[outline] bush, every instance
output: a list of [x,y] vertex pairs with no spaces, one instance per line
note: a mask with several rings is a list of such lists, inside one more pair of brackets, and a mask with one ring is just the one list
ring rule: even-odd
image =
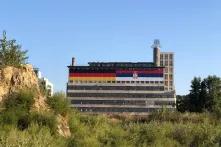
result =
[[18,129],[23,131],[24,130],[28,128],[31,122],[30,117],[30,116],[26,114],[24,115],[19,117],[18,121],[17,122],[17,127]]
[[60,115],[64,116],[68,113],[69,109],[69,105],[68,101],[63,93],[59,92],[57,93],[55,93],[52,97],[48,97],[47,100],[47,104],[53,109],[56,114],[62,114]]
[[39,125],[40,126],[48,127],[51,131],[51,133],[56,134],[57,128],[57,123],[55,115],[48,113],[32,113],[31,116],[31,122]]
[[23,147],[45,147],[43,146],[52,147],[62,147],[67,146],[66,142],[68,141],[64,138],[59,136],[52,135],[47,127],[38,126],[37,124],[30,124],[29,128],[23,131],[18,130],[16,127],[12,126],[0,126],[0,146],[9,147],[15,147],[19,146]]
[[15,127],[18,123],[18,121],[19,119],[27,114],[28,113],[20,109],[16,110],[9,109],[11,110],[6,110],[0,113],[1,120],[1,124],[8,124],[15,125]]
[[33,91],[31,90],[21,90],[21,91],[14,93],[10,94],[5,100],[4,104],[5,104],[6,109],[11,109],[16,110],[20,109],[24,110],[29,111],[33,105],[35,101],[34,102],[34,97],[35,95]]

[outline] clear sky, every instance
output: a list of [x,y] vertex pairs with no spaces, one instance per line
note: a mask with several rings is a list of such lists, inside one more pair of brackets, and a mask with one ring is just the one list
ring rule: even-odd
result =
[[24,49],[28,49],[29,62],[40,68],[42,74],[51,80],[55,86],[55,90],[65,90],[67,79],[67,67],[71,62],[71,56],[76,57],[77,64],[81,65],[85,65],[90,61],[152,61],[152,49],[150,48],[155,38],[161,39],[162,50],[175,52],[175,79],[177,94],[186,94],[189,90],[190,82],[194,76],[206,77],[208,75],[214,75],[221,76],[221,0],[108,0],[110,1],[102,0],[39,0],[34,1],[26,0],[0,0],[0,31],[6,30],[9,38],[14,38],[22,45]]

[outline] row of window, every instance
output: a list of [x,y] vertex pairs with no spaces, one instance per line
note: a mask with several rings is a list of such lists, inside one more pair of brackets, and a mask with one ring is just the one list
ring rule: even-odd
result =
[[169,86],[173,86],[173,81],[168,82],[170,81],[165,81],[165,85]]
[[160,63],[161,66],[169,66],[167,65],[173,66],[173,61],[169,61],[167,60],[165,61],[161,60]]
[[137,101],[121,100],[71,100],[71,104],[91,104],[95,105],[93,104],[108,105],[137,105],[141,106],[154,105],[171,105],[175,106],[175,101]]
[[154,93],[125,93],[127,92],[123,93],[89,93],[91,92],[85,93],[81,93],[71,92],[66,94],[68,95],[66,96],[71,97],[97,97],[114,98],[172,98],[174,97],[174,93],[173,92],[163,93],[156,93],[158,92]]
[[126,90],[130,91],[128,90],[143,91],[141,90],[146,91],[164,91],[164,85],[160,86],[125,86],[127,85],[119,86],[109,86],[87,85],[68,85],[67,88],[67,90]]
[[131,84],[135,84],[133,83],[140,84],[162,84],[165,82],[161,81],[89,81],[75,80],[69,80],[70,83],[122,83],[125,84],[123,83]]
[[[130,113],[135,112],[143,113],[148,112],[153,112],[158,111],[163,109],[161,108],[105,108],[93,107],[87,108],[89,107],[80,107],[80,108],[78,107],[77,109],[82,112],[96,112],[94,113],[98,112],[111,113],[117,112],[115,113],[119,112],[117,113],[122,112],[126,112]],[[175,106],[174,108],[167,108],[167,110],[173,111],[175,110]]]
[[164,75],[165,80],[168,80],[168,78],[171,79],[173,79],[173,75],[171,74],[169,75],[167,74]]
[[173,73],[173,67],[168,68],[167,66],[165,69],[165,73],[169,73],[167,72]]
[[173,60],[173,54],[161,54],[160,57],[162,59],[168,60],[167,59]]

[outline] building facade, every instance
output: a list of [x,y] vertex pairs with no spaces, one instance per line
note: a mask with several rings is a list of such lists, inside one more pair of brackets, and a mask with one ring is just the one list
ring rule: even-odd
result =
[[39,68],[34,68],[34,71],[38,79],[39,84],[41,87],[42,88],[45,90],[46,94],[46,95],[50,97],[51,96],[53,96],[53,91],[54,93],[53,89],[53,85],[47,78],[43,77],[42,76],[41,72],[40,72]]
[[170,91],[175,90],[174,81],[174,53],[172,52],[162,52],[160,51],[161,45],[160,47],[160,42],[159,40],[155,40],[153,46],[152,44],[153,52],[153,59],[154,65],[158,67],[161,66],[161,67],[165,67],[164,74],[164,78],[165,90]]
[[165,75],[166,75],[165,71],[166,67],[161,65],[160,59],[161,55],[154,46],[154,55],[158,55],[154,58],[154,62],[89,62],[87,66],[76,66],[74,57],[72,60],[72,65],[68,66],[69,70],[69,80],[67,84],[67,96],[71,103],[71,106],[76,108],[80,111],[84,112],[99,113],[120,113],[124,112],[131,113],[146,113],[155,111],[164,108],[175,110],[175,89],[167,89]]

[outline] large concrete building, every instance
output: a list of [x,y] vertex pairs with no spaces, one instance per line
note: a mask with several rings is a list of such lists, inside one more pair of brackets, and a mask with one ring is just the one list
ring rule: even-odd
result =
[[74,107],[83,112],[102,113],[119,113],[123,112],[136,113],[146,113],[155,111],[163,108],[163,107],[174,111],[176,101],[175,96],[175,91],[173,77],[173,61],[174,55],[171,53],[160,52],[160,42],[156,39],[153,46],[154,58],[154,62],[89,62],[87,66],[77,66],[73,57],[72,61],[72,65],[68,66],[69,70],[69,77],[67,85],[67,97],[71,102],[71,106]]

